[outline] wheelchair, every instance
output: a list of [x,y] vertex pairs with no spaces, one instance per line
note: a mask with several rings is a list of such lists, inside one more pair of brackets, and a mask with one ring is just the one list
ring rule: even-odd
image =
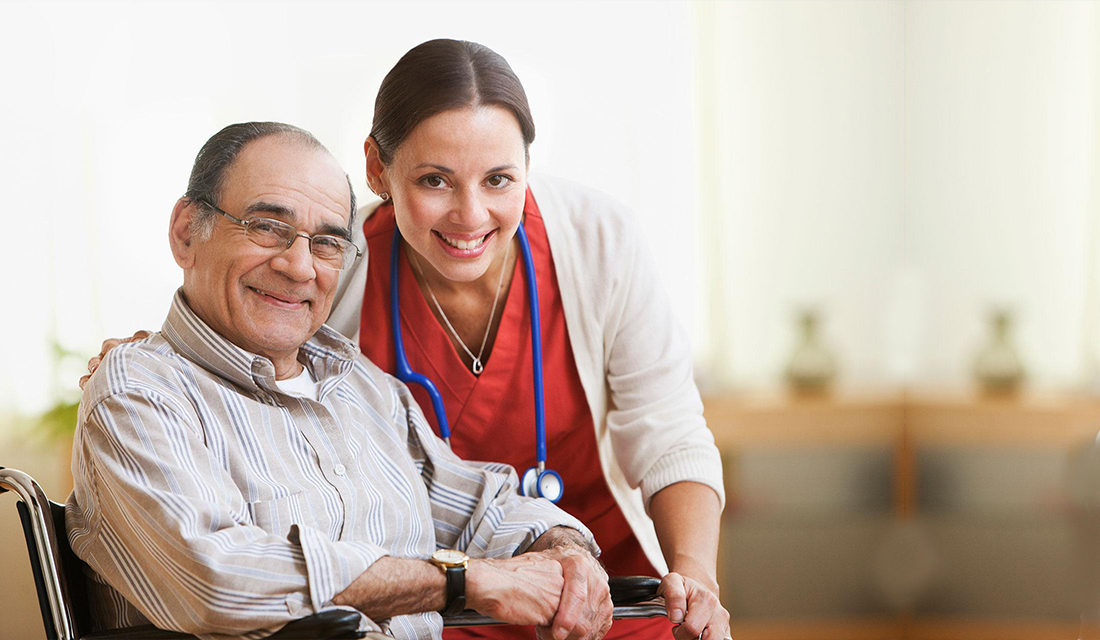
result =
[[[93,632],[84,584],[83,563],[71,550],[65,528],[64,506],[49,499],[34,478],[18,470],[0,467],[0,493],[12,490],[19,498],[16,504],[24,532],[47,640],[197,640],[195,636],[145,625]],[[371,637],[389,637],[358,631],[359,613],[335,609],[320,612],[291,622],[265,640],[284,640],[313,639],[336,640]],[[655,594],[660,580],[648,577],[614,577],[609,580],[615,619],[660,617],[666,614],[663,599]],[[492,625],[503,623],[470,610],[444,618],[444,627]]]

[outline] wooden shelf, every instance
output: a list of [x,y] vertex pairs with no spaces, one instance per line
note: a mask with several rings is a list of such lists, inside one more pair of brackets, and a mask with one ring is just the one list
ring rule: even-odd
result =
[[1090,441],[1100,430],[1100,399],[1073,395],[1033,394],[1005,398],[963,394],[897,392],[804,397],[779,393],[714,395],[704,398],[705,415],[720,448],[779,446],[875,445],[894,440],[899,429],[908,428],[916,441],[927,444],[1027,447],[1067,447]]
[[[900,392],[854,393],[806,397],[779,392],[714,395],[704,398],[705,415],[724,458],[734,464],[744,455],[788,450],[800,456],[799,450],[885,448],[893,458],[893,515],[900,520],[918,517],[918,455],[951,448],[963,451],[1001,451],[1065,453],[1095,443],[1100,426],[1100,398],[1069,394],[1031,393],[1010,397],[990,397],[972,393]],[[1009,619],[935,619],[898,616],[860,619],[769,620],[733,620],[733,632],[741,640],[826,640],[837,639],[994,640],[1076,638],[1083,632],[1077,620]],[[736,481],[730,477],[731,503],[737,504]]]

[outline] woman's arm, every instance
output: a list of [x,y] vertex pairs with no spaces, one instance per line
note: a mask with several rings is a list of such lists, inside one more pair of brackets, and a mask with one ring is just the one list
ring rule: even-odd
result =
[[671,571],[695,579],[717,595],[719,591],[716,576],[716,568],[719,531],[720,507],[719,498],[709,486],[693,482],[681,482],[669,486],[654,495],[650,504],[650,511],[665,558]]
[[721,507],[717,494],[708,486],[693,482],[679,482],[662,489],[653,496],[650,503],[650,511],[663,552],[671,572],[664,577],[659,591],[665,598],[669,619],[679,625],[674,632],[676,638],[698,638],[721,640],[729,636],[729,615],[718,599],[719,590],[716,578],[716,567]]
[[690,343],[660,284],[660,276],[635,224],[617,234],[619,257],[618,287],[612,297],[604,336],[610,339],[605,375],[612,395],[607,421],[616,457],[630,481],[639,484],[669,570],[660,587],[670,619],[679,624],[674,635],[679,638],[725,639],[729,634],[729,616],[719,601],[716,569],[720,516],[724,502],[721,459],[703,415],[703,405],[694,381]]

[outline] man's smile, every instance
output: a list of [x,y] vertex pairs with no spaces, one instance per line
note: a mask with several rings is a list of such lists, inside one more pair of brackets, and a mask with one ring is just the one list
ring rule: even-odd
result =
[[305,305],[310,304],[310,299],[302,297],[280,292],[265,290],[250,286],[245,286],[251,291],[259,295],[266,302],[282,308],[291,309],[298,309]]

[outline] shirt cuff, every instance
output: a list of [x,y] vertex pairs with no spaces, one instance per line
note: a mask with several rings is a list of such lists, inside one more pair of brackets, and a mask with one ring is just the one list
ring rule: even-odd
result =
[[353,581],[379,559],[390,554],[380,546],[364,542],[342,541],[334,542],[313,528],[296,525],[292,525],[288,538],[291,542],[299,544],[305,556],[310,602],[314,613],[331,606],[332,599],[347,588]]
[[557,512],[558,517],[556,522],[546,522],[547,526],[537,533],[534,537],[524,548],[525,550],[536,540],[552,528],[561,527],[570,528],[576,530],[583,538],[587,546],[595,557],[599,557],[602,552],[592,533],[581,521],[577,519],[547,500],[539,498],[538,502],[540,506],[544,505],[552,508],[554,512]]
[[577,530],[598,557],[600,549],[591,532],[580,521],[545,499],[524,498],[516,498],[522,501],[522,505],[512,509],[508,516],[498,524],[488,540],[475,536],[467,551],[472,557],[501,558],[511,557],[523,553],[541,536],[552,528],[562,526]]
[[718,494],[721,510],[725,503],[722,463],[720,455],[716,448],[711,447],[704,449],[694,448],[672,451],[658,459],[642,479],[640,485],[646,513],[649,514],[650,501],[654,494],[675,483],[687,481],[696,482],[712,488]]

